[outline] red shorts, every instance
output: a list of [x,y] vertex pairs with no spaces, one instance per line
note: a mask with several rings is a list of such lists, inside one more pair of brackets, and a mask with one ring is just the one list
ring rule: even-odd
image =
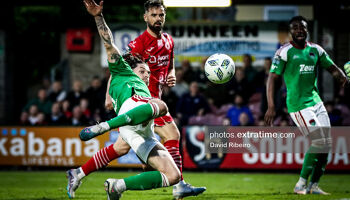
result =
[[154,122],[155,126],[164,126],[166,122],[167,123],[170,123],[174,121],[171,115],[169,114],[171,113],[167,113],[167,114],[161,117],[157,118],[154,119]]

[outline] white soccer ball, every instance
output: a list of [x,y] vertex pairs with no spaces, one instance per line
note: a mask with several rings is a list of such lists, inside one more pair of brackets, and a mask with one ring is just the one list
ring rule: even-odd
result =
[[235,65],[233,61],[228,55],[219,53],[217,53],[212,55],[206,60],[205,65],[205,74],[208,79],[212,82],[218,84],[222,84],[228,82],[234,76],[235,70]]

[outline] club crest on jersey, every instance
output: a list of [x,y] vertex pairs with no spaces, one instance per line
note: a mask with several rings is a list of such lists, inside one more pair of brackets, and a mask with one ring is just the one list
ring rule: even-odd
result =
[[309,54],[311,58],[314,58],[315,56],[316,55],[312,52],[309,53]]
[[160,39],[157,41],[158,47],[159,48],[161,48],[163,45],[163,41],[164,40]]
[[316,124],[315,120],[313,119],[312,118],[309,122],[310,125],[315,126]]

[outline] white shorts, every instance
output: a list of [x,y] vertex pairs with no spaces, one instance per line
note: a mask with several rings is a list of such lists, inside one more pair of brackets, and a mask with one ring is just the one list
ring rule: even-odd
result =
[[330,121],[325,106],[324,108],[323,102],[320,102],[315,105],[301,110],[296,112],[290,113],[290,115],[292,118],[294,122],[300,129],[302,133],[306,136],[310,134],[310,132],[312,132],[321,127],[330,127]]
[[[152,149],[157,145],[163,146],[156,138],[154,134],[154,124],[153,119],[145,125],[141,124],[133,126],[124,126],[119,128],[120,135],[125,142],[129,144],[136,154],[141,158],[143,162],[147,163],[148,156]],[[118,115],[123,114],[132,109],[136,107],[147,103],[150,99],[135,95],[135,96],[128,98],[122,105],[119,111]]]

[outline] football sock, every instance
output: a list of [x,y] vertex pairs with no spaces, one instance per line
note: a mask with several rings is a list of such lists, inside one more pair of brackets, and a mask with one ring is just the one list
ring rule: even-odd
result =
[[318,156],[316,165],[313,170],[311,174],[310,181],[310,182],[314,183],[319,181],[321,177],[324,173],[326,165],[327,165],[328,159],[328,154],[326,153],[320,153],[316,155]]
[[306,185],[307,181],[307,180],[301,177],[299,177],[299,179],[297,183],[297,185],[301,186],[302,185]]
[[115,151],[113,147],[113,144],[111,144],[111,145],[100,150],[91,158],[83,165],[79,169],[85,174],[79,175],[78,173],[78,176],[80,179],[89,174],[92,172],[96,171],[101,168],[107,166],[109,162],[119,157],[119,156]]
[[110,125],[111,130],[112,129],[127,125],[136,125],[147,121],[153,119],[153,117],[157,116],[159,112],[159,109],[156,104],[147,103],[136,107],[123,114],[119,115],[116,117],[106,122]]
[[305,178],[303,179],[308,180],[310,174],[311,174],[314,167],[317,161],[317,154],[315,153],[309,153],[311,152],[315,152],[317,148],[312,146],[308,149],[308,151],[305,155],[303,164],[302,169],[300,175],[300,177]]
[[169,186],[169,182],[166,176],[162,173],[158,171],[152,171],[148,172],[144,172],[135,176],[128,177],[124,179],[124,181],[126,186],[126,190],[147,190],[156,188],[165,187]]
[[179,141],[177,140],[169,140],[165,142],[164,145],[172,157],[175,162],[175,163],[180,171],[181,175],[181,180],[183,180],[182,169],[182,157],[179,150]]

